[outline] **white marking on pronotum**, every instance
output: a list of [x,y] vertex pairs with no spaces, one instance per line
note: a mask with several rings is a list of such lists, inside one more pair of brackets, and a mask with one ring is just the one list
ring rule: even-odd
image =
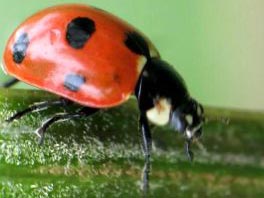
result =
[[149,51],[150,57],[154,58],[152,57],[159,57],[159,54],[157,50],[153,44],[149,41],[148,42]]
[[141,56],[138,58],[137,65],[137,71],[138,75],[140,75],[147,61],[147,58],[145,56]]
[[159,56],[157,52],[154,48],[150,48],[150,56],[153,57],[158,57]]
[[160,125],[164,125],[168,123],[170,118],[171,105],[168,99],[164,98],[160,98],[155,101],[155,106],[151,109],[147,111],[147,116],[149,120],[155,124]]

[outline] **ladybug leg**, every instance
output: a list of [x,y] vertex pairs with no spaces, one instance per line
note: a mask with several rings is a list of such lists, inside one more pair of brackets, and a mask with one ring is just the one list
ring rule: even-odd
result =
[[6,122],[10,123],[11,122],[15,120],[15,119],[19,119],[25,115],[29,113],[41,111],[46,109],[52,106],[65,106],[71,103],[73,103],[72,102],[66,99],[62,98],[61,99],[54,101],[46,101],[35,103],[31,105],[27,108],[23,110],[16,113],[12,116],[7,119],[6,118]]
[[41,127],[38,128],[35,132],[40,139],[39,142],[39,144],[43,144],[44,140],[44,137],[45,133],[49,127],[53,124],[57,122],[63,121],[70,120],[82,117],[86,117],[91,115],[97,112],[99,109],[87,107],[85,107],[74,113],[58,113],[53,116],[42,123]]
[[10,79],[1,85],[1,87],[8,88],[12,86],[18,82],[19,82],[19,80],[15,78],[12,78]]
[[150,161],[149,160],[151,154],[152,146],[152,138],[151,133],[148,122],[146,115],[146,112],[141,112],[140,114],[139,125],[142,133],[143,143],[143,150],[146,160]]
[[140,112],[139,125],[142,134],[143,146],[143,150],[145,158],[145,162],[144,167],[142,173],[142,189],[146,194],[149,188],[149,183],[150,163],[150,159],[152,147],[152,138],[148,120],[147,117],[146,112],[152,105],[152,101],[149,97],[149,91],[146,77],[142,76],[141,76],[138,83],[136,87],[135,93],[138,100],[138,104]]
[[191,140],[186,140],[185,145],[185,152],[187,156],[190,161],[193,161],[194,155],[192,151],[191,150]]
[[152,138],[151,133],[146,115],[146,112],[141,112],[140,114],[139,125],[142,133],[143,143],[143,150],[145,158],[145,162],[144,167],[142,173],[142,188],[145,193],[147,193],[149,186],[149,181],[150,165],[150,158],[152,147]]
[[149,160],[151,154],[152,142],[151,132],[149,126],[148,120],[147,118],[146,111],[152,107],[153,106],[153,102],[152,101],[149,97],[149,91],[147,83],[146,84],[147,80],[146,77],[142,76],[141,76],[137,85],[135,92],[138,102],[139,109],[140,111],[140,115],[139,124],[142,135],[143,141],[143,150],[145,157],[146,161],[150,161]]

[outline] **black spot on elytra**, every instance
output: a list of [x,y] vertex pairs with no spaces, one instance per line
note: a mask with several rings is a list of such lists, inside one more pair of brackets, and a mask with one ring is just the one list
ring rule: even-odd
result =
[[29,41],[28,34],[26,33],[22,33],[16,40],[12,50],[13,50],[13,60],[14,62],[19,64],[22,63],[26,55],[27,47],[28,49]]
[[66,39],[72,48],[78,49],[82,48],[95,31],[95,25],[94,21],[88,18],[84,17],[79,17],[74,19],[68,24],[66,34]]
[[83,85],[86,81],[85,77],[78,74],[68,74],[65,79],[64,84],[64,85],[67,89],[71,91],[76,92],[80,89],[81,85]]
[[128,32],[127,31],[125,40],[124,42],[127,47],[133,52],[137,54],[146,56],[148,58],[150,57],[149,48],[147,42],[145,40],[139,33],[135,32]]

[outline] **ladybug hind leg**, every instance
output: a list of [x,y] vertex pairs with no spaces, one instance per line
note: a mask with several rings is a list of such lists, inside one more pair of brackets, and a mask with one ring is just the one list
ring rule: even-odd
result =
[[6,118],[6,122],[10,123],[17,119],[19,119],[27,114],[34,112],[37,112],[45,110],[53,106],[65,106],[71,104],[72,102],[66,99],[62,98],[58,99],[60,100],[50,101],[46,101],[35,103],[29,106],[25,109],[21,111],[19,111],[7,119]]
[[85,107],[74,113],[58,113],[53,116],[42,123],[41,127],[38,128],[35,132],[39,137],[39,144],[43,144],[44,140],[44,137],[45,133],[50,126],[55,123],[58,122],[80,118],[85,116],[86,117],[92,115],[98,111],[99,109],[87,107]]
[[18,82],[19,82],[19,80],[15,78],[12,78],[8,80],[1,85],[1,87],[8,88],[12,86]]

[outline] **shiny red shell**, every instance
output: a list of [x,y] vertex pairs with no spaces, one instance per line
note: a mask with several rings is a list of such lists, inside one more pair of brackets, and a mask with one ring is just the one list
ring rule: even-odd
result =
[[[4,68],[7,73],[29,84],[56,94],[86,106],[95,107],[109,107],[117,105],[127,100],[134,90],[140,73],[146,61],[145,57],[137,54],[132,51],[124,44],[125,32],[132,31],[137,31],[133,27],[116,17],[104,11],[88,6],[71,4],[52,7],[39,12],[29,18],[19,26],[10,38],[4,53]],[[70,46],[65,37],[67,26],[75,17],[87,17],[92,19],[96,25],[96,29],[94,33],[84,46],[80,49],[75,49]],[[20,35],[25,32],[27,33],[29,42],[23,61],[19,63],[14,62],[13,57],[13,49],[16,41]],[[71,74],[78,74],[86,78],[85,83],[81,85],[77,91],[68,90],[65,86],[65,76]],[[148,39],[146,39],[153,54],[158,56],[158,53]]]

